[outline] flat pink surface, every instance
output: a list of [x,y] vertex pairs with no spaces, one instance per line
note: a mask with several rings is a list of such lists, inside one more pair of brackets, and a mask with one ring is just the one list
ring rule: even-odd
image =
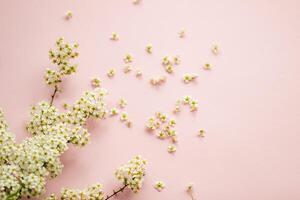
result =
[[[163,200],[170,199],[179,200],[190,199],[184,191],[189,182],[195,182],[195,196],[197,200],[300,200],[300,194],[300,105],[300,62],[299,58],[300,46],[300,3],[296,0],[252,0],[242,1],[226,0],[222,1],[182,0],[145,0],[138,6],[133,5],[130,0],[43,0],[0,0],[0,105],[4,110],[11,129],[19,141],[28,136],[24,128],[29,118],[29,106],[48,98],[52,91],[43,82],[43,75],[45,68],[50,66],[48,59],[48,51],[59,36],[64,36],[67,40],[80,42],[80,52],[78,73],[66,79],[63,87],[64,91],[55,101],[55,105],[60,106],[65,102],[71,103],[77,99],[83,91],[90,89],[90,77],[99,76],[103,81],[103,86],[111,92],[107,100],[109,105],[113,107],[120,96],[128,100],[127,110],[134,123],[130,130],[116,118],[91,123],[89,127],[92,133],[92,140],[89,146],[82,149],[71,148],[62,158],[65,165],[62,175],[50,181],[48,185],[48,193],[54,192],[58,193],[61,187],[82,188],[97,181],[103,184],[106,192],[110,192],[118,184],[113,174],[115,169],[136,154],[144,156],[149,162],[145,183],[142,191],[136,195],[128,191],[117,198],[121,200]],[[166,150],[168,143],[159,140],[145,132],[144,125],[147,118],[157,111],[170,112],[176,100],[185,95],[191,95],[199,100],[199,111],[192,115],[186,108],[177,116],[179,137],[178,151],[173,155],[168,154]],[[166,74],[159,63],[164,55],[180,55],[183,63],[175,69],[175,74],[168,77],[166,84],[158,89],[153,88],[148,81],[151,76]],[[123,58],[126,53],[131,53],[134,57],[133,67],[140,67],[144,73],[143,79],[138,81],[133,74],[126,75],[122,72]],[[186,85],[182,83],[181,77],[184,72],[199,73],[198,81],[194,84]],[[163,180],[166,184],[166,189],[160,193],[153,189],[153,183],[158,180]],[[215,43],[219,45],[222,53],[218,56],[213,56],[209,48]],[[115,67],[117,71],[116,77],[111,80],[104,75],[110,67]],[[147,55],[144,50],[146,43],[153,43],[154,55]],[[202,139],[195,135],[198,128],[205,128],[208,136]],[[112,42],[107,38],[114,31],[120,34],[120,41]],[[69,21],[64,20],[64,13],[70,9],[75,16]],[[207,62],[213,63],[212,71],[204,71],[201,66]],[[179,39],[177,32],[186,28],[187,34],[186,39]]]

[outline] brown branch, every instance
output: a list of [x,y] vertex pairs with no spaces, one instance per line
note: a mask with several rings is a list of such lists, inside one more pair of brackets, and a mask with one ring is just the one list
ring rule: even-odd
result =
[[119,193],[124,191],[124,189],[128,187],[128,184],[125,184],[124,186],[120,188],[116,191],[114,189],[113,194],[109,195],[106,195],[108,196],[104,199],[107,200],[115,196]]
[[51,97],[50,106],[54,105],[53,104],[54,99],[56,94],[57,94],[58,90],[58,88],[59,87],[55,86],[55,89]]

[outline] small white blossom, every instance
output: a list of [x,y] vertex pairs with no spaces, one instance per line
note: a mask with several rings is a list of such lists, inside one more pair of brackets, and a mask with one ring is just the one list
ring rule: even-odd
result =
[[181,62],[180,57],[178,56],[174,56],[173,60],[175,65],[179,65]]
[[219,52],[219,47],[217,45],[213,45],[211,49],[211,50],[214,55],[218,55],[220,51]]
[[65,17],[68,21],[69,20],[73,17],[73,15],[72,11],[67,11],[65,15]]
[[128,120],[128,114],[126,112],[122,112],[120,116],[120,120],[123,122]]
[[136,5],[140,3],[142,1],[140,0],[133,0],[132,3]]
[[118,104],[119,107],[121,108],[125,108],[127,104],[127,102],[124,98],[120,98],[122,99],[119,99]]
[[203,67],[205,70],[210,70],[211,68],[211,64],[207,63],[205,63]]
[[111,116],[115,116],[118,115],[119,111],[117,108],[111,108],[110,113]]
[[128,55],[127,53],[123,59],[125,63],[131,63],[133,61],[133,57],[129,54]]
[[136,73],[136,77],[141,77],[142,75],[142,71],[139,69],[137,69]]
[[101,85],[101,80],[98,78],[92,78],[91,83],[93,87],[100,87]]
[[200,129],[198,132],[198,136],[201,137],[205,137],[206,131],[204,129]]
[[195,81],[198,76],[197,74],[191,73],[187,73],[183,75],[183,79],[184,83],[189,83],[193,81]]
[[155,181],[154,187],[157,191],[161,192],[165,187],[165,183],[162,181],[157,181],[156,183]]
[[178,32],[178,34],[180,38],[184,38],[186,35],[186,31],[184,30],[182,30]]
[[148,44],[146,47],[146,52],[150,54],[152,54],[152,50],[153,48],[152,44]]
[[109,69],[107,73],[107,76],[110,78],[114,77],[116,72],[115,69]]
[[168,146],[168,151],[169,153],[173,153],[176,152],[177,149],[176,146],[174,146],[173,144]]
[[123,69],[124,74],[125,73],[128,73],[132,71],[132,67],[129,65],[125,65]]
[[119,35],[117,33],[113,32],[110,37],[110,40],[116,41],[119,40]]

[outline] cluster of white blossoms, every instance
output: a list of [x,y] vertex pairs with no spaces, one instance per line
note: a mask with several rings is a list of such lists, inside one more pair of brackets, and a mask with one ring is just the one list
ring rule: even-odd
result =
[[60,198],[53,194],[45,199],[46,200],[104,200],[104,195],[101,184],[97,184],[90,186],[83,190],[69,189],[65,188],[61,191],[61,195]]
[[135,157],[131,159],[128,163],[118,168],[115,173],[116,178],[125,186],[129,186],[130,189],[135,193],[137,192],[141,189],[144,179],[146,167],[146,160],[144,159],[140,156],[135,156]]
[[212,66],[210,65],[212,64],[206,63],[205,63],[203,67],[205,70],[210,70]]
[[[60,160],[60,156],[67,150],[70,143],[79,146],[83,146],[87,144],[89,140],[89,135],[88,130],[84,127],[88,118],[96,118],[100,119],[104,118],[107,112],[104,99],[107,93],[103,88],[97,88],[92,91],[85,92],[79,100],[72,105],[66,107],[67,111],[62,113],[50,103],[46,102],[40,102],[37,106],[33,106],[31,110],[31,118],[26,127],[27,131],[33,135],[20,143],[16,143],[12,134],[10,133],[2,111],[0,111],[0,199],[15,200],[24,197],[30,198],[39,196],[44,192],[47,179],[56,177],[61,173],[63,166]],[[50,77],[46,78],[47,84],[55,86],[56,90],[58,89],[57,83],[61,82],[62,76],[75,72],[75,66],[69,63],[69,59],[76,57],[79,54],[73,51],[78,45],[71,46],[63,41],[63,39],[57,40],[57,51],[50,50],[50,57],[53,63],[57,64],[59,68],[57,72],[59,79],[52,82]],[[54,98],[55,92],[52,97]]]
[[169,73],[173,73],[174,69],[174,65],[178,65],[180,64],[180,60],[179,56],[175,56],[172,61],[168,56],[164,56],[166,57],[163,57],[162,61],[162,65],[164,66],[166,72]]
[[62,78],[67,75],[69,75],[76,72],[77,65],[71,63],[70,61],[78,56],[77,47],[78,49],[78,44],[76,43],[72,44],[65,42],[63,38],[59,38],[56,42],[56,50],[52,50],[52,48],[49,52],[49,57],[52,63],[58,66],[58,70],[47,69],[44,77],[47,84],[53,86],[57,86],[61,81],[62,83]]
[[19,144],[15,143],[13,136],[7,129],[7,125],[3,117],[3,113],[1,111],[0,118],[0,169],[0,199],[18,199],[22,197],[34,197],[43,193],[45,189],[45,184],[48,177],[54,178],[61,173],[62,165],[59,159],[59,157],[63,152],[67,150],[67,139],[62,135],[55,133],[47,135],[42,134],[31,137]]
[[188,105],[190,109],[191,112],[197,111],[198,109],[198,101],[192,97],[190,96],[185,96],[181,99],[176,101],[175,106],[174,110],[173,108],[173,113],[177,113],[181,111],[181,106],[184,105]]
[[46,102],[41,102],[36,106],[32,107],[31,115],[31,119],[27,125],[27,131],[34,135],[48,135],[57,134],[63,136],[68,142],[79,146],[83,146],[87,144],[89,140],[89,134],[87,130],[84,126],[88,118],[98,118],[100,119],[105,118],[106,112],[107,114],[106,105],[103,98],[107,95],[107,91],[101,88],[97,88],[92,91],[85,92],[85,93],[74,105],[68,106],[67,112],[63,113],[59,113],[57,109],[53,106]]
[[47,178],[53,178],[57,176],[61,173],[63,166],[59,158],[68,148],[68,144],[71,143],[79,146],[83,146],[87,144],[89,140],[89,134],[87,130],[84,126],[87,118],[104,118],[106,113],[105,104],[103,100],[106,92],[101,89],[97,89],[91,92],[87,92],[65,113],[59,113],[57,109],[46,102],[42,102],[37,106],[32,108],[31,119],[27,126],[27,130],[34,136],[24,140],[21,144],[16,144],[12,135],[7,129],[7,125],[3,118],[3,113],[0,111],[0,199],[11,198],[17,199],[21,197],[33,197],[38,196],[44,192]]
[[161,139],[162,140],[169,139],[169,141],[174,144],[172,144],[168,146],[168,152],[171,153],[175,152],[176,150],[176,146],[175,148],[174,143],[177,143],[177,132],[175,127],[176,125],[176,120],[169,117],[165,114],[160,112],[157,112],[154,117],[150,117],[146,123],[146,127],[149,131],[153,132],[153,130],[156,134],[157,138]]

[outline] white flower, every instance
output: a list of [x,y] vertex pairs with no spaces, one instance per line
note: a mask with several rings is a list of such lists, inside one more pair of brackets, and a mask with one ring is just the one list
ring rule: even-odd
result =
[[124,73],[128,73],[132,71],[132,67],[129,65],[125,65],[123,71]]
[[205,63],[203,67],[205,70],[210,70],[211,68],[211,64],[207,63]]
[[176,152],[177,149],[176,146],[174,146],[173,144],[168,146],[168,151],[169,153],[173,153]]
[[107,76],[110,78],[114,77],[116,72],[115,69],[109,69],[107,73]]
[[146,47],[146,52],[150,54],[152,54],[152,48],[153,48],[152,44],[148,44]]
[[93,87],[100,87],[101,85],[101,80],[98,78],[92,78],[91,83]]
[[181,62],[180,57],[178,56],[174,56],[173,60],[175,65],[179,65]]
[[181,30],[181,32],[180,30],[178,34],[180,38],[184,38],[186,35],[186,34],[185,30]]
[[124,60],[125,63],[131,63],[133,60],[133,58],[130,54],[126,54],[123,60]]
[[198,132],[198,136],[201,137],[205,137],[206,131],[204,129],[200,129]]
[[68,20],[72,18],[73,16],[73,15],[72,11],[67,11],[65,15],[65,18]]
[[198,76],[197,74],[191,73],[187,73],[183,75],[183,79],[184,83],[189,83],[193,81],[195,81]]
[[157,181],[156,183],[155,181],[154,187],[157,191],[161,192],[165,187],[165,183],[162,181]]
[[119,35],[117,33],[113,32],[110,37],[111,40],[115,41],[119,40]]
[[218,55],[219,53],[219,47],[217,45],[213,45],[211,49],[211,50],[214,55]]
[[127,100],[123,98],[120,98],[118,102],[119,107],[121,108],[125,108],[127,104]]
[[193,183],[189,183],[187,186],[186,191],[188,192],[192,192],[193,190]]

